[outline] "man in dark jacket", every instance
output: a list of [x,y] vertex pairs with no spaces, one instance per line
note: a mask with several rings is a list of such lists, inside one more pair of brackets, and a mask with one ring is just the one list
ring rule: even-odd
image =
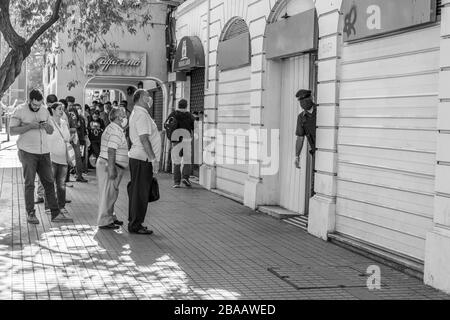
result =
[[[181,145],[180,144],[183,140],[183,135],[189,135],[192,140],[194,132],[194,126],[195,118],[187,109],[188,104],[186,100],[183,99],[178,102],[178,109],[170,114],[166,120],[166,124],[171,122],[175,124],[174,130],[170,134],[170,138],[172,142],[172,159],[174,178],[174,188],[181,188],[181,182],[187,187],[191,187],[191,182],[189,181],[191,170],[191,166],[192,158],[191,160],[192,148],[191,143],[187,141]],[[183,169],[181,173],[181,164],[183,161]],[[185,130],[178,130],[183,129]]]

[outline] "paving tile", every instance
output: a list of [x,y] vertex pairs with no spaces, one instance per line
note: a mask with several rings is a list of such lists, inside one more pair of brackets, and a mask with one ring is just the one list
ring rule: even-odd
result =
[[[27,225],[24,213],[23,180],[19,167],[0,168],[0,199],[12,204],[0,209],[0,226],[8,226],[0,234],[8,234],[8,241],[0,236],[1,277],[7,276],[10,280],[0,296],[19,300],[28,299],[52,300],[145,299],[260,299],[264,300],[281,299],[449,299],[450,297],[425,285],[420,281],[382,265],[382,290],[369,291],[365,286],[365,278],[361,276],[369,265],[378,263],[342,248],[315,238],[294,226],[282,223],[265,215],[261,215],[230,200],[196,186],[192,189],[171,189],[171,176],[159,174],[161,200],[149,205],[145,224],[156,232],[151,236],[130,235],[125,226],[116,231],[99,230],[96,226],[97,204],[97,187],[94,171],[88,175],[89,184],[75,184],[66,190],[72,202],[67,208],[74,219],[72,224],[53,224],[41,205],[36,207],[41,224],[35,227]],[[130,175],[126,175],[120,187],[120,192],[115,211],[120,220],[128,221],[126,185]]]

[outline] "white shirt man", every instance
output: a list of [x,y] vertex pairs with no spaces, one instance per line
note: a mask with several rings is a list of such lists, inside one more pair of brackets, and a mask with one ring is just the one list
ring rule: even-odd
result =
[[142,225],[145,219],[152,182],[154,173],[158,171],[161,152],[161,138],[156,125],[149,113],[151,107],[153,102],[149,94],[146,90],[140,89],[135,92],[133,98],[135,105],[132,113],[130,117],[129,129],[132,146],[129,152],[131,180],[128,185],[129,205],[129,222],[128,229],[130,233],[143,234],[152,234],[153,232]]

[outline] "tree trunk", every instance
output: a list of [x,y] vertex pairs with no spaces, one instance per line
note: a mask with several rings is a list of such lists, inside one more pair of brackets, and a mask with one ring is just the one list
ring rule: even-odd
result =
[[24,44],[17,50],[12,49],[8,54],[0,68],[0,99],[8,89],[14,82],[19,75],[22,68],[22,64],[31,52],[31,48]]
[[0,68],[0,99],[19,75],[21,71],[23,61],[30,55],[32,47],[38,38],[50,28],[59,18],[59,13],[63,0],[56,0],[50,19],[37,30],[34,33],[27,41],[17,34],[11,23],[9,10],[10,0],[0,0],[0,31],[3,35],[6,41],[12,49],[7,56]]

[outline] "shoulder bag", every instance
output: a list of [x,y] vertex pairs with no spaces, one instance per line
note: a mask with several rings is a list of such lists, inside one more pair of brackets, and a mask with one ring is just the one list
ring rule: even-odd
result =
[[75,167],[76,165],[75,152],[72,145],[64,139],[64,137],[61,132],[57,123],[53,120],[55,126],[62,138],[66,145],[66,154],[68,165]]

